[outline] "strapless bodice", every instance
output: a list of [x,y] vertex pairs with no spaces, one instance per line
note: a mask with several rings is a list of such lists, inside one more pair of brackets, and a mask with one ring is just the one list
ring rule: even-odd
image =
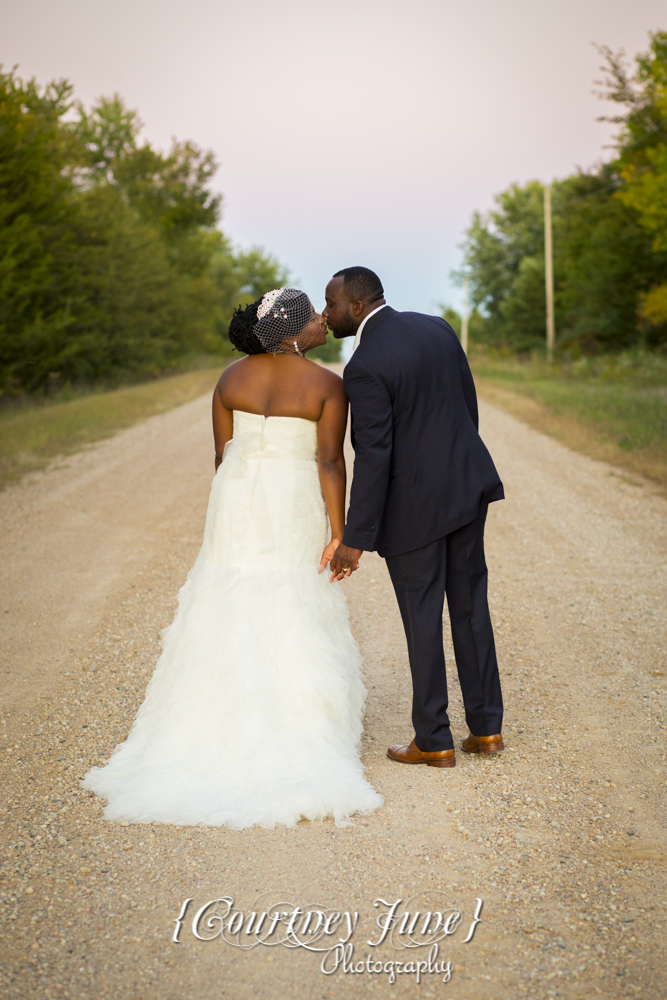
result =
[[222,566],[270,571],[304,567],[316,567],[328,539],[328,517],[319,479],[317,459],[317,422],[295,417],[268,416],[233,410],[233,438],[226,446],[223,460],[214,479],[206,529],[206,559]]
[[231,457],[250,459],[296,459],[314,461],[317,457],[317,427],[316,422],[297,417],[265,416],[244,411],[233,410],[233,438],[228,446],[226,458]]

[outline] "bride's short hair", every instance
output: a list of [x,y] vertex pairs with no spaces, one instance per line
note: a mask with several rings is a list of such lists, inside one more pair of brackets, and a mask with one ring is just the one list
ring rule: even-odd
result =
[[228,333],[229,339],[236,349],[249,355],[266,353],[266,350],[253,331],[257,321],[257,311],[262,301],[262,296],[258,300],[244,307],[240,305],[235,309],[229,325]]
[[256,301],[244,308],[238,307],[231,320],[228,335],[235,347],[247,354],[269,353],[285,353],[284,342],[290,338],[297,336],[313,317],[313,307],[306,293],[296,288],[284,287],[269,291]]

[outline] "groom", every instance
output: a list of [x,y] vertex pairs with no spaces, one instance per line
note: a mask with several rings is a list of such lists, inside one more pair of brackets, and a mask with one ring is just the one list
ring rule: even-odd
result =
[[503,703],[487,595],[487,572],[483,542],[488,503],[504,498],[503,487],[487,449],[479,436],[476,394],[467,359],[452,328],[441,318],[410,312],[398,312],[386,304],[382,284],[375,273],[361,266],[339,270],[327,285],[324,317],[336,338],[355,336],[354,352],[344,371],[344,386],[350,401],[355,459],[350,505],[343,539],[330,563],[335,578],[356,570],[362,551],[377,551],[385,559],[396,594],[406,634],[413,688],[412,719],[416,736],[409,746],[390,746],[388,756],[402,763],[446,767],[455,766],[455,752],[450,728],[442,626],[445,593],[448,604],[456,662],[470,734],[460,744],[465,752],[493,753],[502,750]]

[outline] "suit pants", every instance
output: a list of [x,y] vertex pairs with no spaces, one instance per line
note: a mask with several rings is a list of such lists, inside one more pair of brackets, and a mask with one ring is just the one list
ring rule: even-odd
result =
[[494,639],[487,598],[487,569],[484,552],[484,529],[489,504],[481,504],[477,519],[419,549],[385,558],[396,594],[406,634],[413,687],[413,720],[416,746],[425,753],[454,748],[448,713],[448,697],[443,640],[443,611],[445,594],[447,599],[456,662],[468,727],[474,736],[494,735],[502,732],[503,702]]

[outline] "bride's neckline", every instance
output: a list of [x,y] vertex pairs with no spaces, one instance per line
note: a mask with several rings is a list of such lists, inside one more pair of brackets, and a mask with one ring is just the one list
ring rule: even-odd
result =
[[283,415],[266,415],[238,409],[234,409],[231,413],[240,413],[246,415],[257,417],[263,420],[298,420],[306,422],[310,424],[315,424],[318,422],[303,417]]

